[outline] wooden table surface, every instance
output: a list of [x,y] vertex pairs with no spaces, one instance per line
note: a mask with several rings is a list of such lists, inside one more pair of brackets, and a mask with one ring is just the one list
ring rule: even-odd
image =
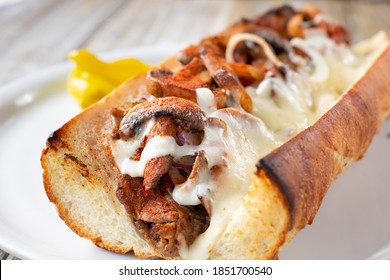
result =
[[[102,0],[65,1],[57,0],[0,0],[0,86],[48,66],[65,61],[68,53],[74,49],[84,48],[96,52],[109,51],[147,45],[174,44],[185,42],[196,42],[203,37],[219,31],[228,25],[244,16],[250,17],[263,12],[271,6],[287,2],[298,7],[306,1],[273,1],[239,0],[234,1],[218,0],[117,0],[110,1]],[[312,1],[327,14],[337,21],[345,24],[352,30],[354,42],[372,36],[378,30],[390,31],[390,0],[380,1]],[[16,259],[11,255],[0,250],[0,259]]]

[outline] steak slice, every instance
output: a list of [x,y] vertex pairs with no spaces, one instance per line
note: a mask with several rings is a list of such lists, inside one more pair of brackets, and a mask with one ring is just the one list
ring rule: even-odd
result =
[[184,206],[180,205],[173,200],[170,193],[172,187],[167,180],[161,179],[159,183],[156,187],[147,190],[143,185],[143,178],[140,177],[134,178],[128,175],[122,175],[120,179],[116,194],[120,202],[124,205],[127,212],[132,218],[139,232],[158,253],[165,256],[174,258],[179,255],[179,247],[183,245],[188,245],[192,244],[197,236],[205,231],[209,225],[209,217],[203,205],[191,206]]

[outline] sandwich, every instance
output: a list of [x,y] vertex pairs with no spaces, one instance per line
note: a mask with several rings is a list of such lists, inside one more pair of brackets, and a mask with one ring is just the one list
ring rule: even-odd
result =
[[50,201],[55,205],[59,215],[74,232],[104,249],[123,254],[130,252],[141,258],[186,259],[277,259],[279,251],[302,229],[312,222],[331,184],[348,165],[362,158],[384,120],[390,117],[390,49],[388,37],[383,31],[365,41],[352,45],[349,31],[343,26],[332,22],[314,6],[309,4],[297,10],[287,5],[276,7],[252,19],[243,19],[216,35],[206,37],[197,44],[191,45],[163,61],[160,66],[126,81],[107,96],[70,120],[49,136],[41,157],[44,187]]

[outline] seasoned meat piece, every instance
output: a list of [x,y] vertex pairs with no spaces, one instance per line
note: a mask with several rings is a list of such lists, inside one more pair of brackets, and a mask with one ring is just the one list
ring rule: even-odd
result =
[[[147,86],[148,92],[157,97],[161,97],[174,96],[183,98],[197,103],[197,97],[196,88],[210,88],[211,86],[212,79],[202,61],[199,57],[195,57],[191,62],[176,73],[163,69],[153,70],[148,73],[147,80]],[[216,90],[212,90],[215,96],[217,108],[222,108],[226,106],[226,96],[222,91]]]
[[[146,189],[147,190],[156,186],[162,176],[168,172],[172,165],[173,158],[170,154],[165,156],[151,159],[146,165],[145,167],[143,184]],[[164,117],[157,117],[156,122],[149,134],[146,141],[150,141],[154,136],[171,136],[176,138],[177,130],[176,126],[173,120],[168,117],[162,116]]]
[[211,76],[215,79],[219,86],[223,88],[228,91],[233,102],[235,104],[241,107],[248,112],[251,112],[253,107],[251,98],[250,97],[229,65],[224,58],[223,52],[219,46],[211,44],[203,44],[201,50],[201,57],[209,72]]
[[260,16],[253,21],[257,25],[275,30],[278,33],[285,38],[289,38],[289,35],[287,31],[287,25],[290,19],[297,13],[290,5],[284,5],[268,11],[268,12]]
[[196,98],[195,89],[202,87],[209,87],[211,80],[211,78],[202,62],[199,58],[195,58],[185,67],[175,74],[165,69],[153,70],[148,73],[147,88],[150,93],[156,97],[171,96],[183,97],[184,98],[189,97],[192,101],[196,102]]
[[202,205],[194,206],[182,206],[176,203],[171,197],[168,191],[169,187],[164,186],[165,182],[162,179],[157,187],[147,190],[143,187],[143,178],[133,178],[128,175],[122,175],[119,184],[116,194],[120,202],[124,205],[127,212],[134,220],[137,228],[143,236],[145,236],[151,246],[157,251],[165,256],[174,257],[178,256],[178,248],[183,236],[186,243],[189,245],[194,241],[196,237],[207,229],[209,224],[209,217]]
[[184,65],[186,65],[190,63],[194,57],[198,56],[199,54],[199,45],[191,45],[180,51],[179,52],[177,56],[178,61]]

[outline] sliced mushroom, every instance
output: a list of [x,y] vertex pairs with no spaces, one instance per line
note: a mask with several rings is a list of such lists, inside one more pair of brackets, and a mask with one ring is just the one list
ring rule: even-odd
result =
[[163,97],[165,98],[160,98],[147,102],[142,103],[135,106],[129,110],[122,120],[120,125],[119,132],[121,139],[127,139],[135,135],[137,128],[147,121],[154,117],[166,116],[171,118],[175,123],[176,125],[189,132],[199,132],[203,131],[206,119],[206,117],[202,110],[193,102],[181,98],[171,97]]

